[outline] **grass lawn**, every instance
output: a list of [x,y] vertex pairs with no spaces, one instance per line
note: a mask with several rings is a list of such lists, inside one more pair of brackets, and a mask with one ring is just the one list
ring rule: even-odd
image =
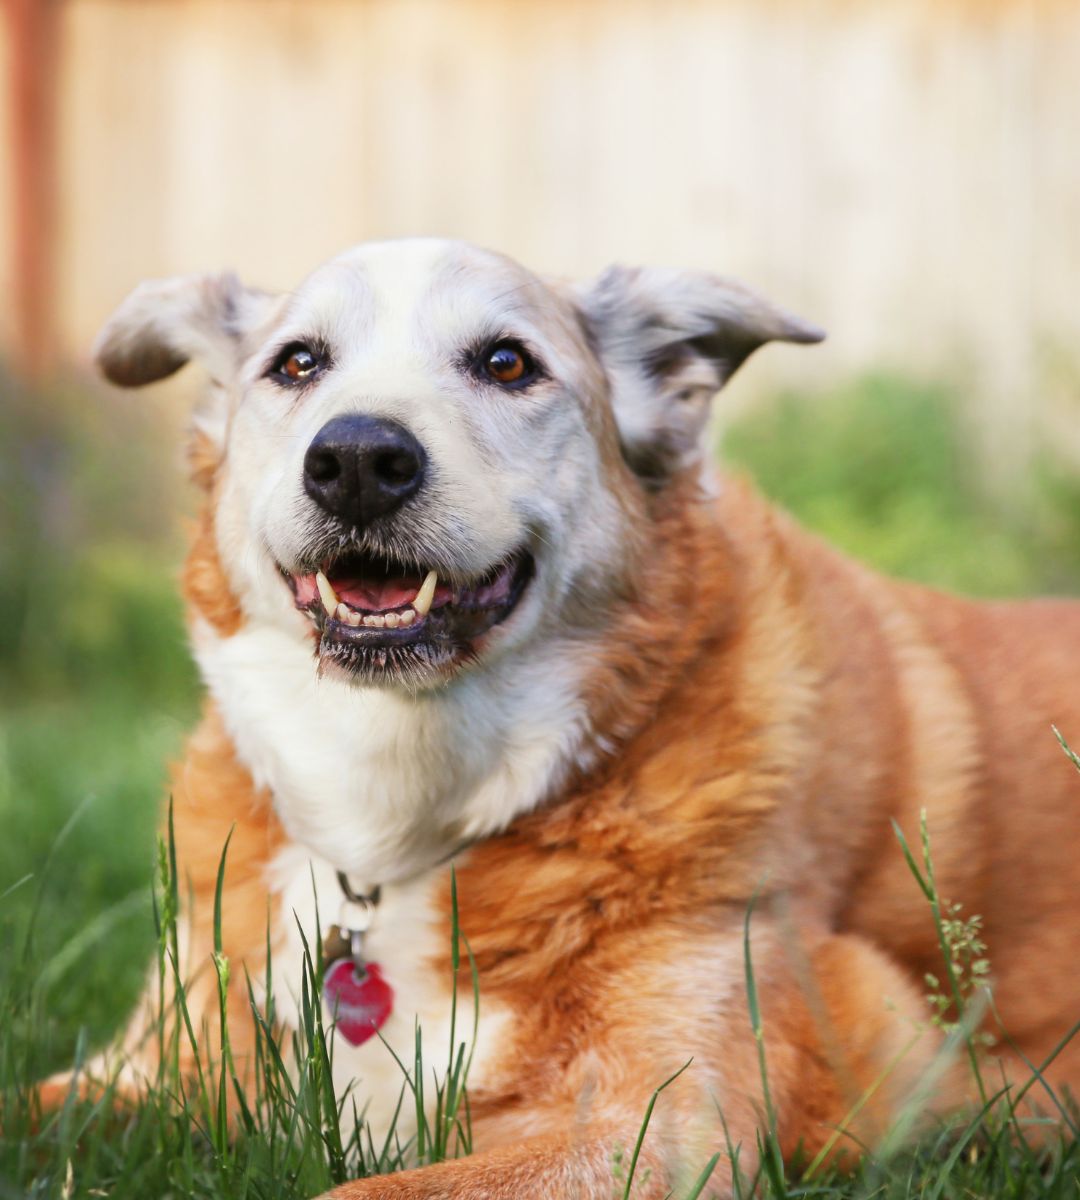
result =
[[[122,1021],[156,955],[168,957],[168,926],[154,927],[155,833],[165,766],[195,716],[198,688],[186,653],[174,579],[178,555],[168,534],[172,504],[154,422],[132,419],[130,410],[89,411],[75,394],[40,400],[15,395],[0,407],[0,762],[0,1162],[0,1200],[10,1197],[304,1197],[356,1172],[395,1165],[395,1152],[368,1144],[349,1120],[341,1141],[332,1133],[320,1028],[313,1013],[296,1046],[300,1082],[286,1083],[267,1043],[261,1070],[264,1104],[227,1137],[219,1124],[220,1073],[177,1103],[178,1082],[166,1078],[150,1103],[120,1119],[83,1104],[40,1122],[28,1107],[26,1083],[98,1046]],[[884,569],[978,594],[1080,590],[1080,498],[1047,469],[1012,503],[985,495],[947,395],[896,380],[875,377],[826,402],[785,396],[739,422],[726,436],[726,454],[825,536]],[[1074,1132],[1033,1147],[996,1115],[935,1128],[914,1147],[894,1148],[843,1180],[769,1170],[758,1183],[762,1195],[930,1197],[1035,1196],[1080,1198],[1080,1157]],[[453,1080],[441,1103],[459,1116],[432,1129],[422,1159],[451,1153],[468,1132]],[[613,1169],[613,1195],[624,1193],[632,1147]]]

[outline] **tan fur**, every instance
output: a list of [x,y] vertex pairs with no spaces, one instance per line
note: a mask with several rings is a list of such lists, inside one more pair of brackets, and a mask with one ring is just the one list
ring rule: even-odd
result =
[[[620,511],[633,517],[625,593],[607,616],[602,639],[583,651],[592,747],[548,801],[472,847],[455,862],[460,919],[479,971],[481,1003],[508,1015],[506,1040],[469,1097],[476,1155],[335,1190],[338,1199],[609,1196],[615,1147],[631,1147],[652,1088],[692,1057],[695,1063],[664,1093],[644,1148],[641,1196],[665,1196],[730,1138],[751,1173],[765,1102],[744,982],[743,933],[749,905],[752,960],[763,1020],[770,1093],[784,1150],[848,1157],[879,1139],[912,1100],[930,1110],[959,1102],[971,1088],[957,1063],[929,1072],[940,1046],[924,996],[923,973],[941,968],[931,915],[902,859],[891,822],[917,847],[920,810],[926,809],[941,896],[984,916],[997,1005],[1017,1052],[1002,1045],[1000,1068],[1022,1079],[1021,1054],[1041,1061],[1077,1015],[1080,782],[1050,735],[1051,722],[1080,739],[1080,692],[1071,648],[1080,646],[1080,606],[1061,602],[980,605],[879,577],[822,544],[736,479],[711,498],[688,468],[654,491],[637,487],[623,468],[610,422],[599,418],[597,439]],[[189,932],[192,966],[204,966],[195,997],[208,1017],[215,1002],[206,963],[212,943],[213,888],[221,845],[234,825],[225,896],[225,947],[236,981],[261,969],[268,914],[276,941],[286,915],[268,910],[267,865],[285,839],[268,796],[257,791],[211,705],[173,781],[179,863],[196,899]],[[246,619],[223,569],[214,530],[218,459],[203,443],[195,464],[207,497],[184,576],[192,617],[228,638]],[[1054,1087],[1080,1086],[1080,1051],[1066,1051],[1046,1073]],[[449,976],[450,884],[440,898],[445,950],[428,964],[434,979]],[[242,985],[230,994],[234,1043],[251,1024]],[[731,1169],[725,1157],[712,1181],[718,1194],[729,1194]]]
[[225,636],[235,633],[242,625],[242,614],[237,600],[224,582],[220,559],[214,536],[212,518],[209,510],[205,508],[192,529],[191,549],[185,562],[182,578],[183,593],[191,607],[218,632]]

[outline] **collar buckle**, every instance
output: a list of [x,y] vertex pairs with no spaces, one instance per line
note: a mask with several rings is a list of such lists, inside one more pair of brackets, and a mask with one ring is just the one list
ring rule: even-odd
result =
[[345,872],[337,872],[337,879],[343,894],[337,924],[328,931],[324,953],[327,959],[341,957],[341,950],[347,947],[348,956],[359,968],[364,963],[363,946],[364,936],[371,927],[381,895],[381,887],[377,886],[368,893],[359,893],[353,888]]

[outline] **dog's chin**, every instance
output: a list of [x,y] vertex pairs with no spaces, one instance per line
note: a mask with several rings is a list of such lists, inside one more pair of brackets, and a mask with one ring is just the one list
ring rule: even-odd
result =
[[488,633],[512,617],[535,573],[535,559],[523,548],[479,576],[461,581],[438,577],[434,571],[371,554],[351,553],[321,562],[316,570],[296,572],[281,571],[293,592],[295,606],[310,619],[319,670],[360,686],[399,687],[414,691],[443,683],[483,655]]

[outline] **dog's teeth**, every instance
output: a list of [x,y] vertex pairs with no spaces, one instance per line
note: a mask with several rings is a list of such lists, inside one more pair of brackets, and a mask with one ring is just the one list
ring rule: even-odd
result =
[[348,606],[344,602],[340,602],[335,611],[335,616],[338,621],[345,623],[349,622],[349,616],[351,611]]
[[400,622],[400,615],[395,612],[389,612],[385,614],[385,626],[388,628],[397,628]]
[[362,614],[354,610],[349,610],[347,618],[348,624],[353,627],[359,627],[362,621]]
[[320,570],[315,577],[316,584],[324,609],[329,617],[333,618],[339,601],[337,596],[325,575]]
[[367,627],[383,628],[385,623],[384,618],[381,614],[366,615],[363,619],[363,625]]
[[431,607],[437,584],[438,578],[436,570],[430,570],[427,575],[413,602],[413,607],[418,615],[422,617],[427,615]]
[[416,620],[417,616],[416,612],[410,607],[399,615],[399,622],[400,626],[409,626]]

